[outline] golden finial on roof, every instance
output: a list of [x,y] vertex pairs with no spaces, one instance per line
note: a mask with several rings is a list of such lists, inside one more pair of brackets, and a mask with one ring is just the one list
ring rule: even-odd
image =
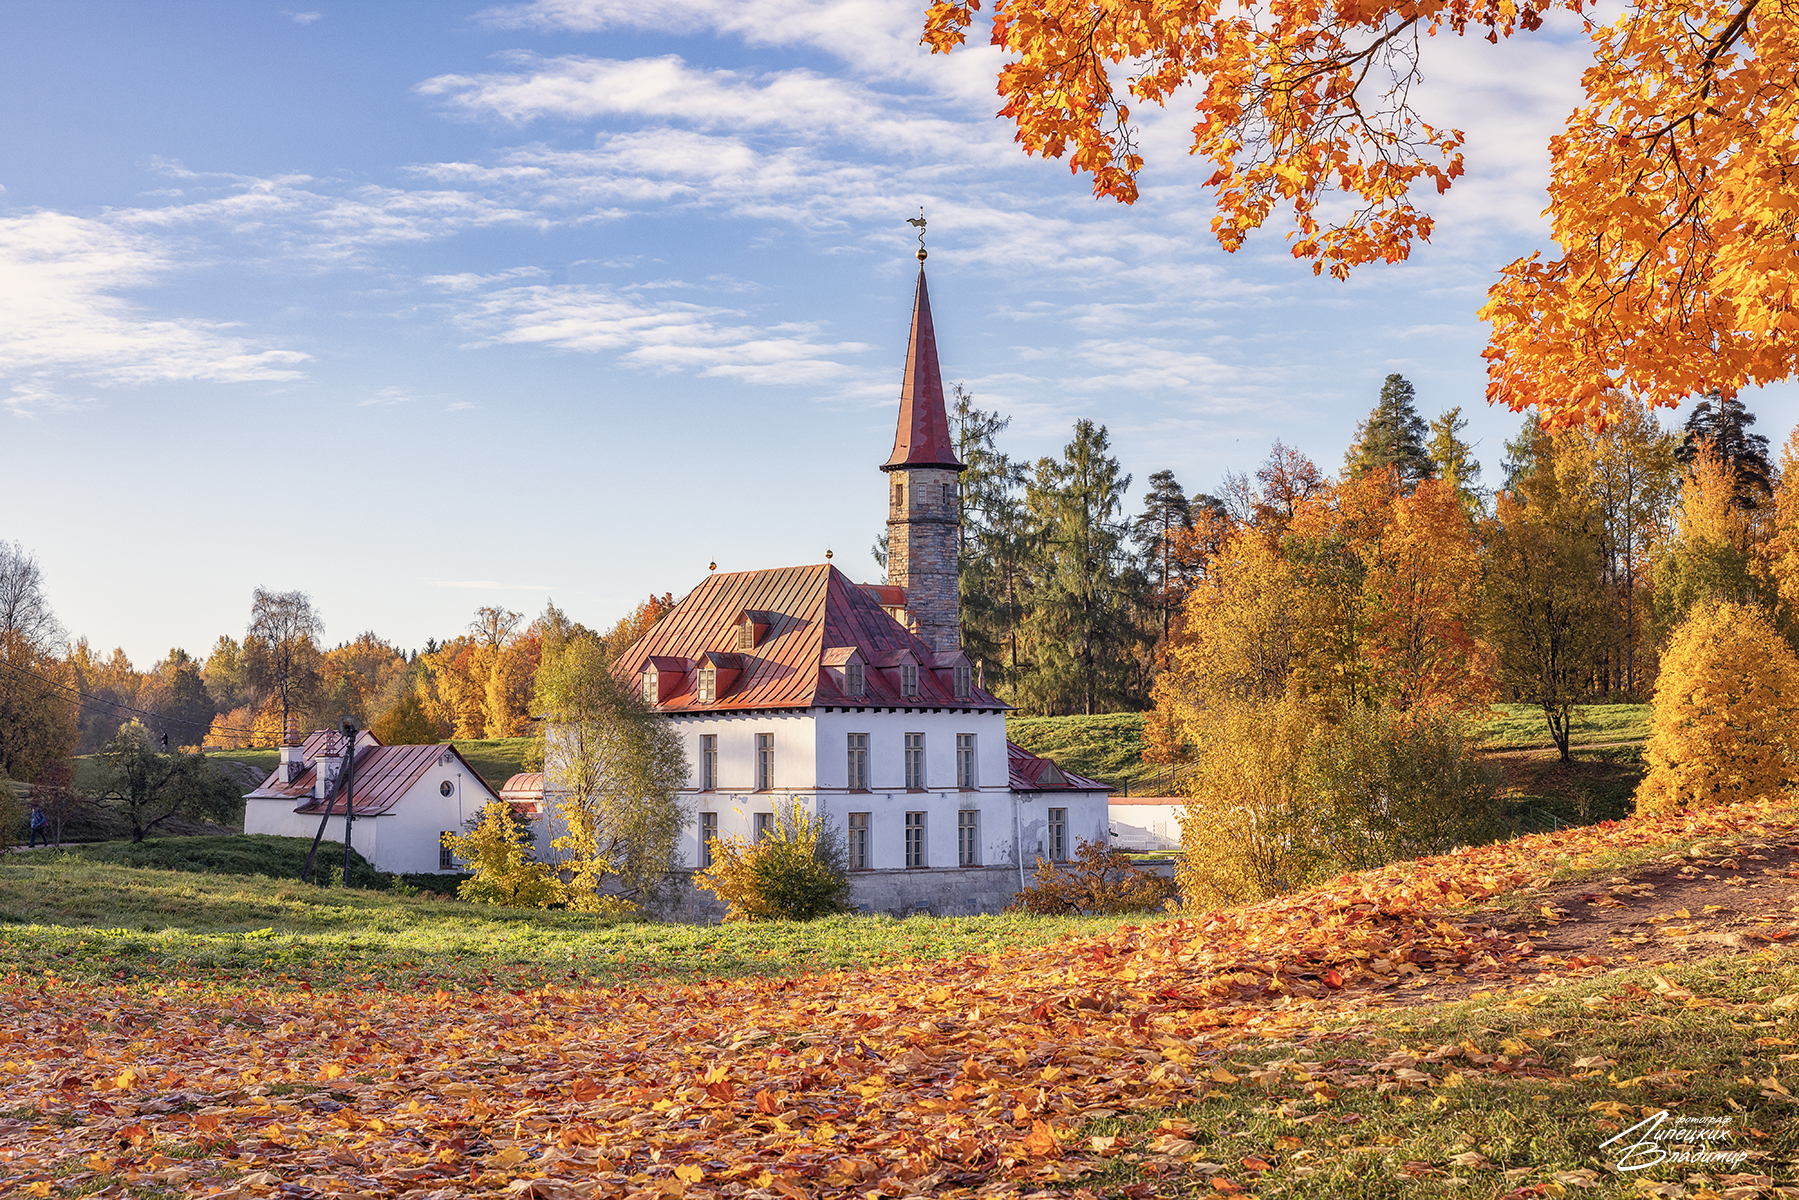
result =
[[716,561],[710,561],[708,566],[709,572],[715,572],[717,568],[717,564]]
[[828,563],[833,557],[833,551],[828,547],[824,556]]
[[923,207],[921,205],[919,218],[907,218],[908,223],[916,227],[918,231],[919,247],[916,256],[921,263],[927,259],[927,252],[924,245],[924,240],[927,222],[925,216]]

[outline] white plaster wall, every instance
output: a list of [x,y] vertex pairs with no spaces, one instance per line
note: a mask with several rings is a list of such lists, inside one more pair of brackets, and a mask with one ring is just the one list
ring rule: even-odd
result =
[[[466,821],[477,815],[485,803],[498,798],[474,772],[453,756],[449,765],[434,764],[388,812],[376,817],[357,817],[351,845],[380,872],[398,874],[439,872],[439,836],[445,830],[461,831]],[[295,813],[296,800],[246,799],[245,832],[312,839],[318,831],[319,815]],[[325,839],[342,843],[344,818],[335,815],[327,823]],[[443,796],[440,785],[451,782],[451,795]]]

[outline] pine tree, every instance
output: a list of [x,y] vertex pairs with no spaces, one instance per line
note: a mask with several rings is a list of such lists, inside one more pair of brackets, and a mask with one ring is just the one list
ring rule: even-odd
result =
[[1172,611],[1180,607],[1185,595],[1186,585],[1181,560],[1174,543],[1176,533],[1193,528],[1192,503],[1170,469],[1151,474],[1143,510],[1133,525],[1133,534],[1145,567],[1158,585],[1153,601],[1161,616],[1161,638],[1165,644],[1169,637]]
[[1386,377],[1377,403],[1366,421],[1357,428],[1355,439],[1346,457],[1345,470],[1351,477],[1359,477],[1377,469],[1390,468],[1396,472],[1403,486],[1408,489],[1419,481],[1432,476],[1433,465],[1425,444],[1428,427],[1416,410],[1414,385],[1396,372]]
[[1720,460],[1732,472],[1735,503],[1741,509],[1754,509],[1764,506],[1772,498],[1774,471],[1768,459],[1769,438],[1746,432],[1757,419],[1734,393],[1727,397],[1714,390],[1699,401],[1683,426],[1685,435],[1675,457],[1683,466],[1692,464],[1704,443],[1709,442]]

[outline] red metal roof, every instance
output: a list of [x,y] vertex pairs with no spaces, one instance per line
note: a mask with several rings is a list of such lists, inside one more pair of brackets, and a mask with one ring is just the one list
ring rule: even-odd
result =
[[[673,658],[695,660],[711,651],[731,652],[741,659],[742,672],[727,686],[721,677],[715,701],[699,702],[692,669],[656,709],[666,712],[700,712],[806,708],[814,706],[1005,708],[1004,703],[975,686],[967,699],[954,697],[953,655],[940,655],[890,617],[873,594],[829,564],[718,574],[708,577],[614,662],[620,680],[635,683],[647,661]],[[849,696],[841,689],[838,673],[826,665],[845,657],[827,652],[857,647],[867,662],[862,696]],[[747,609],[766,615],[770,627],[754,650],[736,651],[737,619]],[[917,663],[917,695],[901,696],[901,673],[897,665],[885,670],[874,664],[895,663],[908,650]]]
[[1014,791],[1044,792],[1051,791],[1112,791],[1109,785],[1061,768],[1051,760],[1033,754],[1008,740],[1007,744],[1009,763],[1010,789]]
[[961,470],[964,466],[956,459],[947,414],[924,270],[921,266],[918,278],[894,450],[882,470],[933,466]]
[[[352,782],[354,813],[359,817],[379,815],[389,811],[446,751],[462,763],[474,785],[492,799],[499,799],[484,779],[452,745],[412,745],[390,746],[369,744],[359,737]],[[336,749],[337,735],[328,731],[317,731],[305,740],[306,770],[291,783],[281,783],[279,769],[245,799],[288,799],[297,800],[296,813],[323,814],[325,801],[311,795],[317,779],[316,758],[324,749]],[[344,811],[342,795],[335,799],[335,811],[340,814]]]

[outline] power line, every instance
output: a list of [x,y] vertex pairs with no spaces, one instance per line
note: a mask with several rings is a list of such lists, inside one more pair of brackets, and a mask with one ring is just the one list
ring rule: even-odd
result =
[[[211,731],[214,727],[212,723],[171,716],[139,708],[83,692],[76,688],[11,663],[0,661],[0,667],[35,679],[51,687],[73,695],[79,703],[89,707],[89,711],[98,711],[92,705],[102,705],[110,709],[149,718],[160,723],[171,723]],[[249,737],[256,736],[256,730],[230,727],[219,728],[220,733]]]

